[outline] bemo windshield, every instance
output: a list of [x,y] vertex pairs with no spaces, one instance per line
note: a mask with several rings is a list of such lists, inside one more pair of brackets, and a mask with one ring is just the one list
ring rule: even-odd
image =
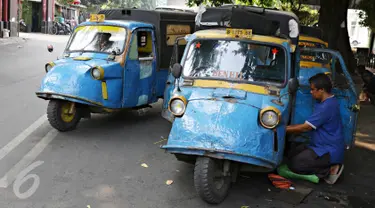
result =
[[126,40],[126,29],[121,27],[113,26],[96,25],[94,26],[81,26],[76,29],[69,43],[68,42],[67,52],[94,52],[111,53],[116,52],[116,54],[122,54]]
[[285,82],[287,66],[285,51],[281,46],[268,45],[265,43],[259,44],[245,41],[229,40],[197,40],[190,45],[184,64],[183,76],[187,77],[213,79],[222,79],[230,81],[264,83],[275,84],[279,85]]
[[[310,61],[319,63],[324,64],[329,64],[331,59],[330,55],[328,53],[318,52],[302,51],[301,54],[301,61]],[[315,42],[306,41],[302,41],[299,43],[299,47],[304,48],[327,48],[324,44]]]

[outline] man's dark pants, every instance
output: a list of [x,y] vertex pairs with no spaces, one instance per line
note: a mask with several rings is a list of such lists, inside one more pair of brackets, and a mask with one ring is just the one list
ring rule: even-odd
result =
[[309,148],[306,145],[302,144],[291,149],[288,154],[288,160],[289,158],[288,165],[289,169],[295,173],[300,174],[309,175],[314,174],[320,178],[324,178],[329,174],[330,168],[330,155],[328,152],[320,157],[315,153],[315,151]]

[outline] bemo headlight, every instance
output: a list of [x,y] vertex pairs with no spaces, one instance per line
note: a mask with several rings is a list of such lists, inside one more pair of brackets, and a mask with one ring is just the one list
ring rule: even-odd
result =
[[266,107],[260,111],[259,117],[261,125],[265,128],[270,129],[272,129],[276,127],[279,123],[281,118],[281,114],[279,110],[277,108],[273,107]]
[[175,96],[170,99],[168,107],[169,110],[173,115],[178,117],[183,115],[186,109],[187,102],[185,97],[181,96]]
[[52,62],[50,62],[45,65],[45,69],[46,73],[47,73],[56,65]]
[[104,70],[103,68],[99,66],[96,66],[90,69],[90,73],[93,78],[97,80],[100,80],[104,78]]

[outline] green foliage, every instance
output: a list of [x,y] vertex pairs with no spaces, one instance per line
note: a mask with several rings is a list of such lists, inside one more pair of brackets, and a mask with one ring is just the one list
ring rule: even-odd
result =
[[375,1],[373,0],[361,0],[357,6],[358,9],[363,10],[359,13],[359,17],[363,20],[359,22],[361,25],[372,28],[372,30],[375,30]]
[[280,0],[281,4],[280,5],[281,9],[285,11],[289,11],[295,13],[298,17],[300,21],[301,24],[307,26],[311,26],[318,22],[319,18],[319,13],[318,11],[311,8],[310,6],[302,4],[300,0]]
[[32,7],[31,3],[27,0],[24,0],[22,3],[22,17],[27,25],[31,25],[32,21]]
[[57,0],[57,2],[63,5],[67,5],[71,4],[72,1],[70,0]]
[[278,3],[278,1],[276,0],[255,0],[253,1],[255,6],[268,7],[266,8],[275,7]]

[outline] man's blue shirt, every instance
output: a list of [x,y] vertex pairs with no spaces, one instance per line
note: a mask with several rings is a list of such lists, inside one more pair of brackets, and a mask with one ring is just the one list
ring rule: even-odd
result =
[[332,96],[328,98],[322,102],[314,104],[316,105],[312,114],[306,121],[314,130],[311,133],[311,139],[310,143],[309,148],[313,149],[318,156],[321,156],[328,152],[330,153],[330,159],[331,164],[340,164],[343,162],[345,147],[342,122],[340,113],[339,104],[336,98]]

